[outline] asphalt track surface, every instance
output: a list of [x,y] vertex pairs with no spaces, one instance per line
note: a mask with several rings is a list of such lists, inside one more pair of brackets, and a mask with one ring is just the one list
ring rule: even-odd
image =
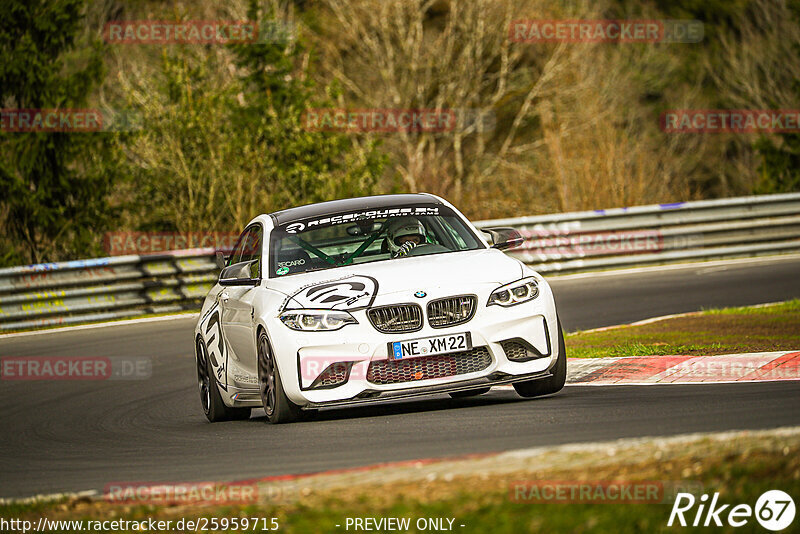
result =
[[[313,421],[277,426],[264,425],[263,411],[255,411],[250,421],[208,424],[200,411],[192,352],[192,318],[0,338],[0,356],[151,356],[152,378],[135,381],[54,382],[0,381],[0,497],[18,497],[36,494],[104,488],[114,482],[175,482],[238,479],[313,472],[395,461],[620,438],[743,429],[764,429],[800,424],[800,382],[697,385],[610,386],[568,386],[558,396],[526,400],[507,390],[495,390],[481,397],[456,400],[440,395],[412,401],[321,411]],[[598,327],[715,306],[748,305],[800,297],[800,258],[796,256],[764,260],[555,279],[551,280],[566,330]]]

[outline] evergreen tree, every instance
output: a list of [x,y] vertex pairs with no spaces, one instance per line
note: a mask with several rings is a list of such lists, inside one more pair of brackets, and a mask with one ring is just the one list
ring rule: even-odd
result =
[[[107,142],[107,134],[83,132],[12,132],[5,128],[0,134],[0,214],[5,216],[5,236],[10,242],[0,243],[0,263],[12,264],[28,261],[38,262],[60,259],[65,254],[78,255],[96,252],[96,233],[108,216],[106,197],[112,179],[97,162],[103,160],[101,153]],[[86,106],[87,97],[103,78],[102,50],[99,43],[77,49],[76,41],[83,28],[84,0],[4,0],[0,5],[0,106],[6,109],[76,109]]]

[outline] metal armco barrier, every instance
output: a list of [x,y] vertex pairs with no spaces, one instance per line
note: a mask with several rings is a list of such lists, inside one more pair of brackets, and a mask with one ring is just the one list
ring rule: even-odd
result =
[[643,265],[652,265],[680,261],[742,257],[800,251],[800,193],[785,194],[675,203],[484,221],[476,223],[476,227],[508,226],[516,228],[527,238],[523,246],[509,253],[540,272],[553,274]]
[[95,259],[33,265],[0,269],[0,330],[11,330],[130,317],[147,313],[163,313],[197,308],[218,276],[212,249],[192,249],[145,256],[132,255]]
[[[543,273],[552,274],[703,259],[743,257],[800,251],[800,193],[678,203],[476,222],[477,227],[509,226],[519,229],[527,239],[525,245],[509,253]],[[197,309],[218,275],[212,249],[193,249],[146,256],[133,255],[0,269],[0,331],[131,317],[144,314]]]

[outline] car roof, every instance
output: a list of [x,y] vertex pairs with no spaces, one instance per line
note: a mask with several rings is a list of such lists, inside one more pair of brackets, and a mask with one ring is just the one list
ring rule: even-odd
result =
[[277,226],[300,220],[337,213],[394,207],[428,205],[443,205],[442,201],[436,196],[424,193],[417,194],[404,194],[382,195],[353,198],[329,201],[285,209],[269,214]]

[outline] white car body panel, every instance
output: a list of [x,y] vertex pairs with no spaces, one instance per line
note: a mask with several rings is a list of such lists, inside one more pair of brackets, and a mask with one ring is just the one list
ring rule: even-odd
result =
[[[215,285],[206,297],[195,331],[195,337],[206,342],[223,401],[230,407],[261,406],[258,385],[256,339],[260,328],[267,332],[287,398],[301,407],[316,407],[373,398],[387,393],[448,391],[475,380],[501,376],[507,383],[515,377],[546,377],[558,358],[559,328],[552,292],[546,281],[532,270],[499,250],[490,248],[480,232],[450,204],[437,199],[455,211],[487,248],[371,262],[270,278],[265,276],[255,287]],[[476,372],[390,384],[378,384],[366,380],[370,363],[389,359],[389,343],[469,331],[473,347],[486,347],[491,357],[489,366]],[[424,312],[431,300],[462,295],[477,296],[474,315],[467,323],[433,329],[425,319],[420,330],[402,333],[382,333],[373,326],[367,314],[368,308],[405,303],[419,304]],[[285,309],[308,308],[347,309],[358,322],[334,331],[295,331],[286,326],[278,317]],[[536,277],[540,294],[530,301],[508,307],[487,304],[490,294],[500,286],[527,277]],[[310,388],[317,374],[334,361],[353,362],[348,381],[335,387]],[[521,338],[543,355],[525,362],[508,360],[500,342]],[[262,255],[267,259],[273,220],[269,215],[261,215],[249,223],[263,226]],[[333,281],[339,283],[324,288],[329,301],[323,305],[318,288]]]

